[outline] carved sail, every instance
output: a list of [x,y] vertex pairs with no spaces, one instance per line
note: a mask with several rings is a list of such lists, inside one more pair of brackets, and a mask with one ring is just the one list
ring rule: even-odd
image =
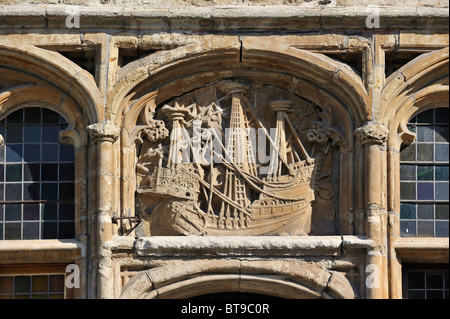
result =
[[[151,207],[152,235],[307,235],[310,231],[312,204],[316,198],[314,194],[318,159],[310,157],[288,115],[292,110],[292,101],[281,99],[274,100],[268,105],[276,124],[270,133],[256,113],[256,96],[252,106],[246,96],[246,85],[234,82],[227,82],[216,88],[225,95],[205,106],[200,104],[175,101],[173,106],[165,105],[160,110],[165,117],[171,133],[170,142],[166,142],[165,148],[160,144],[155,148],[149,147],[145,156],[141,156],[138,168],[153,167],[141,170],[137,192],[140,202],[145,207]],[[268,163],[257,163],[255,154],[257,145],[249,132],[253,127],[268,143],[264,151],[270,148]],[[210,155],[209,161],[205,161],[205,154]],[[212,147],[214,143],[220,149]]]

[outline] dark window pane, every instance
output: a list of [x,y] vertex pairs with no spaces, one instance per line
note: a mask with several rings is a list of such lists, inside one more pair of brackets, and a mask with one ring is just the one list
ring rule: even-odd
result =
[[449,222],[448,220],[446,221],[436,221],[436,232],[435,236],[438,237],[449,237]]
[[416,118],[418,123],[432,123],[434,120],[434,110],[432,109],[425,111],[418,114]]
[[22,145],[20,144],[18,145],[6,145],[6,161],[11,163],[12,162],[22,162]]
[[435,177],[436,181],[449,181],[449,166],[436,166],[435,169]]
[[21,181],[22,179],[22,165],[20,164],[9,164],[7,165],[6,166],[6,181]]
[[448,220],[449,218],[449,205],[448,203],[446,204],[435,204],[436,210],[436,219],[441,219]]
[[73,203],[60,203],[59,210],[59,219],[62,220],[74,220],[74,210],[75,208]]
[[400,211],[401,209],[400,218],[403,219],[416,219],[416,204],[402,203],[401,204]]
[[417,160],[420,161],[433,161],[433,144],[417,144]]
[[62,239],[71,239],[75,237],[74,223],[72,222],[60,222],[59,225],[59,238]]
[[74,198],[74,184],[72,183],[60,183],[59,188],[59,199],[62,200],[73,200]]
[[25,111],[25,123],[30,124],[37,123],[41,123],[41,109],[39,108],[26,108]]
[[408,299],[425,299],[425,291],[409,291],[408,294]]
[[60,147],[60,161],[67,162],[73,162],[74,160],[74,147],[71,145],[61,144]]
[[51,275],[49,279],[49,292],[64,292],[64,275]]
[[[3,225],[4,225],[1,221],[0,224],[0,240],[4,240],[3,233]],[[1,284],[0,287],[1,289]]]
[[43,144],[42,147],[42,161],[45,162],[57,162],[58,160],[58,144]]
[[40,143],[41,141],[41,127],[39,126],[25,126],[24,129],[24,143]]
[[15,126],[8,126],[7,130],[6,131],[6,135],[5,142],[8,143],[22,143],[23,139],[23,126],[19,126],[13,125]]
[[24,161],[27,162],[39,162],[40,160],[40,145],[24,145]]
[[416,166],[414,165],[401,165],[400,170],[400,178],[402,181],[406,181],[406,180],[410,181],[414,181],[416,176]]
[[449,109],[447,108],[438,108],[436,109],[435,110],[435,122],[438,123],[449,123]]
[[57,195],[57,189],[58,191],[57,184],[55,183],[42,183],[41,185],[41,189],[42,193],[41,198],[43,200],[56,200],[58,196]]
[[[4,199],[4,184],[0,183],[0,201],[3,201]],[[1,211],[0,213],[1,215]],[[1,221],[1,217],[0,219]]]
[[40,216],[39,212],[39,208],[40,204],[23,204],[23,220],[37,220],[41,219],[38,217]]
[[400,228],[401,236],[404,237],[415,237],[416,235],[416,222],[414,221],[400,221]]
[[21,109],[19,110],[14,112],[7,116],[7,122],[8,124],[15,123],[23,123],[23,109]]
[[58,126],[42,126],[42,142],[46,143],[47,142],[54,143],[58,143],[59,141],[59,130]]
[[448,162],[449,160],[449,145],[447,144],[436,144],[435,147],[435,160],[441,162]]
[[32,279],[32,292],[35,293],[46,293],[48,290],[48,276],[33,276]]
[[447,182],[444,182],[440,183],[436,183],[435,186],[435,199],[438,200],[449,200],[449,183]]
[[417,223],[418,233],[418,237],[433,237],[434,235],[434,222],[432,221],[418,221]]
[[434,177],[433,166],[418,166],[417,169],[417,180],[422,181],[433,181]]
[[37,222],[26,222],[24,223],[23,224],[23,238],[24,240],[39,239],[39,223]]
[[21,201],[22,199],[22,185],[20,184],[5,184],[5,200],[8,201]]
[[424,289],[425,287],[425,277],[423,272],[409,272],[408,275],[408,289]]
[[434,184],[432,183],[417,183],[417,199],[420,200],[433,200],[434,198]]
[[73,181],[74,179],[74,164],[72,163],[68,163],[66,164],[60,164],[59,167],[60,177],[59,175],[59,180],[64,181]]
[[[1,145],[0,146],[0,162],[4,162],[5,158],[4,156],[5,152],[5,145],[3,144]],[[0,134],[1,136],[1,132]]]
[[20,240],[21,238],[21,223],[5,223],[4,225],[5,231],[5,235],[4,233],[5,240]]
[[433,142],[434,140],[434,132],[433,127],[427,126],[420,126],[418,127],[417,128],[417,141],[420,142]]
[[16,276],[15,279],[15,293],[26,293],[30,292],[31,284],[30,276]]
[[410,144],[403,149],[400,154],[400,160],[403,161],[415,161],[416,159],[416,144]]
[[49,109],[42,108],[42,113],[43,123],[48,124],[59,123],[59,114]]
[[434,205],[432,204],[418,204],[418,214],[417,218],[420,219],[434,219]]
[[444,299],[444,293],[441,289],[441,291],[427,291],[427,297],[425,298],[430,299]]
[[6,204],[5,207],[5,221],[20,221],[21,219],[21,205],[19,204]]
[[1,276],[0,279],[0,294],[13,293],[13,291],[14,277],[10,276]]
[[23,198],[25,201],[32,200],[40,200],[40,184],[38,183],[26,183],[25,185],[24,183]]
[[57,238],[57,223],[55,222],[43,222],[42,225],[42,238],[45,239],[52,239]]
[[40,181],[40,168],[41,170],[40,164],[24,164],[24,181]]
[[56,164],[42,164],[42,172],[41,177],[42,181],[57,181],[58,179],[58,165]]
[[403,200],[415,200],[416,198],[416,184],[414,183],[403,183],[403,181],[400,185],[400,191],[401,195],[400,195]]
[[443,276],[441,272],[427,272],[426,275],[427,289],[443,289]]
[[42,219],[45,220],[56,220],[57,218],[57,204],[55,203],[43,203],[42,206]]
[[435,129],[435,141],[438,142],[448,143],[449,141],[449,127],[436,126]]
[[4,165],[2,164],[0,164],[0,182],[3,182],[4,180]]

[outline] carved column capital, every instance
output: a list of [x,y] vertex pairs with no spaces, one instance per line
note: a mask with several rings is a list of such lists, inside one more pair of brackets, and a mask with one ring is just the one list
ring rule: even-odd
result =
[[120,132],[120,128],[114,123],[108,120],[107,121],[95,123],[88,126],[88,130],[91,137],[94,141],[101,141],[99,142],[107,141],[113,143],[118,139]]
[[355,135],[361,144],[363,145],[367,143],[379,144],[383,145],[386,143],[389,131],[384,125],[375,123],[366,123],[363,127],[358,128],[354,131]]

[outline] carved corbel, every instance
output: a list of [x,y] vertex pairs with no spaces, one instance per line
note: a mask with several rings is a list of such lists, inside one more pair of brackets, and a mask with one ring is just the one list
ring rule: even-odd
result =
[[108,120],[92,124],[87,127],[89,132],[90,137],[95,141],[104,142],[109,142],[114,143],[118,139],[120,132],[120,128],[114,123]]
[[355,135],[362,146],[363,145],[369,143],[376,144],[385,145],[389,134],[389,131],[384,125],[375,123],[366,123],[365,125],[359,128],[354,131]]

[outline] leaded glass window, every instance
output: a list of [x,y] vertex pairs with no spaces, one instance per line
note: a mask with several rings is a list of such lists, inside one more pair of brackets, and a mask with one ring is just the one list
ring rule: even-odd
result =
[[0,276],[0,299],[64,299],[64,293],[65,287],[64,282],[65,278],[64,274],[46,274],[44,275],[30,275],[8,276]]
[[0,122],[0,133],[4,138],[4,144],[0,146],[0,240],[41,239],[57,239],[74,238],[74,148],[70,145],[60,144],[59,139],[59,132],[67,127],[67,121],[57,113],[45,108],[25,108],[12,113]]
[[404,298],[411,299],[449,299],[449,283],[448,264],[405,264],[403,271],[403,292]]
[[401,237],[449,237],[449,116],[447,108],[438,108],[422,112],[408,122],[409,130],[416,133],[416,141],[401,150],[400,157],[401,164],[400,171],[400,198],[401,202],[400,219]]

